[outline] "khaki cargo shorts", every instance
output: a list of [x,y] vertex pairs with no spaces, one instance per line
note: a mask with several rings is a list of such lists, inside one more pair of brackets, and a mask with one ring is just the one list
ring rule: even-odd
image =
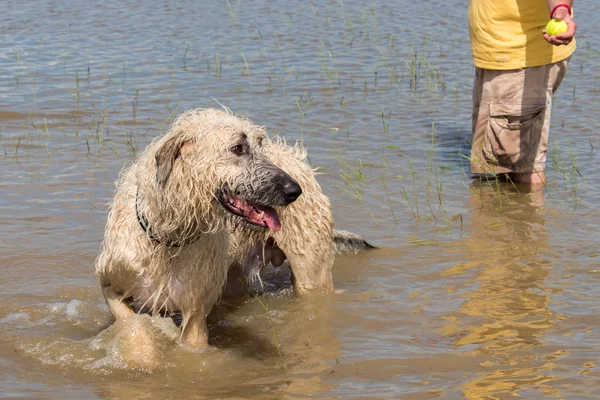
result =
[[473,139],[471,153],[471,173],[531,173],[544,171],[547,151],[552,98],[565,75],[569,58],[559,62],[542,66],[513,70],[491,70],[476,68],[473,96]]

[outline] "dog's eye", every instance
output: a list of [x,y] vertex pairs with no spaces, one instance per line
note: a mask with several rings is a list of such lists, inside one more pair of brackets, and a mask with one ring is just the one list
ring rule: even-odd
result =
[[232,147],[230,149],[231,152],[237,155],[242,155],[244,152],[244,146],[240,144]]
[[259,147],[262,146],[263,142],[263,138],[261,137],[262,138],[258,138],[258,145]]

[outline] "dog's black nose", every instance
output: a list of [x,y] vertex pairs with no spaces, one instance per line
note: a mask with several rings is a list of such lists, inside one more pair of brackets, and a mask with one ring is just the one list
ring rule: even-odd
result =
[[286,199],[290,203],[294,201],[302,194],[302,190],[299,184],[295,180],[291,179],[286,181],[283,185],[283,192]]

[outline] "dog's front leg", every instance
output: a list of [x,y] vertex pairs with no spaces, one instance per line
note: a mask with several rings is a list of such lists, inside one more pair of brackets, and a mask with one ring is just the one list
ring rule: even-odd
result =
[[110,310],[114,317],[117,321],[126,319],[135,313],[133,309],[123,302],[123,296],[116,292],[109,283],[103,283],[102,288],[103,293],[107,304]]
[[292,280],[295,289],[298,294],[306,294],[314,290],[320,290],[326,293],[332,293],[334,288],[331,270],[333,264],[335,255],[331,246],[324,246],[320,249],[316,244],[312,246],[307,246],[307,250],[303,253],[296,253],[292,250],[284,251],[292,271]]
[[208,329],[206,321],[206,315],[203,310],[198,310],[187,318],[187,323],[185,323],[182,335],[182,342],[186,345],[195,348],[202,348],[208,346]]

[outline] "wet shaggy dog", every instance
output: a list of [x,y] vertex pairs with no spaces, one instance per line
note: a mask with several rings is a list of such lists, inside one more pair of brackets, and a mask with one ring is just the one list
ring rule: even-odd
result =
[[260,238],[281,232],[280,213],[302,195],[301,185],[288,174],[271,162],[265,149],[271,145],[265,130],[245,119],[223,111],[209,109],[188,111],[178,117],[167,134],[151,143],[133,165],[124,169],[117,183],[117,192],[111,205],[101,253],[96,262],[96,269],[108,307],[117,321],[124,321],[135,312],[148,311],[154,314],[181,314],[182,342],[193,347],[206,347],[208,339],[206,317],[222,293],[230,264],[230,231],[248,232],[251,237]]

